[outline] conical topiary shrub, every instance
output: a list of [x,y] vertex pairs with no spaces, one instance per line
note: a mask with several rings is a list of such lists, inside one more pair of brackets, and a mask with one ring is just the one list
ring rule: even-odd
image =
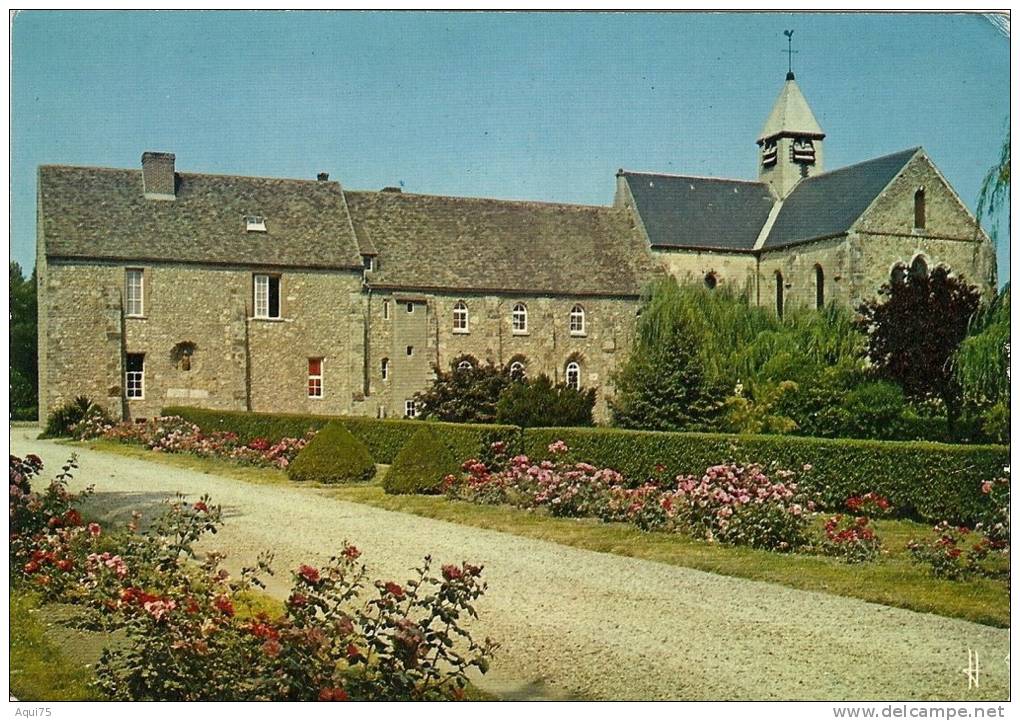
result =
[[443,480],[447,475],[459,473],[460,465],[450,449],[445,445],[433,429],[429,427],[423,427],[400,449],[383,481],[383,487],[387,494],[395,494],[434,493],[438,491]]
[[288,467],[287,471],[289,479],[301,481],[316,481],[324,483],[340,483],[367,480],[373,477],[375,470],[375,464],[365,444],[356,438],[340,422],[330,422],[319,431]]

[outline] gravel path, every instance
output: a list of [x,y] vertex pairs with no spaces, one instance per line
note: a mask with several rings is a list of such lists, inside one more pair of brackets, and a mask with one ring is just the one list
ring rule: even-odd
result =
[[[484,562],[489,591],[477,606],[481,616],[475,630],[503,644],[492,670],[478,685],[502,696],[519,698],[678,699],[999,699],[1008,698],[1008,630],[839,597],[567,547],[331,499],[315,489],[259,485],[78,448],[80,467],[73,487],[95,484],[94,511],[109,519],[125,519],[133,509],[149,509],[177,490],[194,497],[207,492],[225,509],[226,525],[209,546],[227,552],[235,569],[267,547],[276,553],[276,569],[293,568],[300,562],[325,560],[347,538],[363,549],[373,577],[401,579],[428,552],[439,562]],[[12,427],[12,454],[38,453],[52,472],[70,454],[67,446],[35,439],[37,428]],[[980,689],[968,690],[965,672],[968,648],[980,652]],[[279,572],[271,592],[283,596],[286,573]]]

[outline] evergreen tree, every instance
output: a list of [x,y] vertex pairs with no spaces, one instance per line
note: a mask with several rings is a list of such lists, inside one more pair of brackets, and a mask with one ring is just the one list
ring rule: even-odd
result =
[[10,318],[9,334],[10,362],[10,400],[12,409],[25,409],[37,405],[37,311],[36,278],[34,271],[26,280],[19,264],[11,261],[9,268]]

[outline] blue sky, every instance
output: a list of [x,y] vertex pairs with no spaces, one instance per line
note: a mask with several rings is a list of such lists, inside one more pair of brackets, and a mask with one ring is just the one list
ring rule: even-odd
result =
[[[138,168],[143,150],[174,151],[179,170],[309,178],[324,170],[351,189],[377,189],[402,182],[409,192],[610,204],[616,168],[747,178],[755,177],[757,135],[785,78],[784,29],[795,28],[794,68],[801,87],[826,133],[826,164],[829,169],[921,144],[973,210],[984,173],[996,162],[1009,114],[1009,40],[980,15],[523,13],[127,12],[29,12],[19,13],[13,23],[11,257],[27,268],[34,264],[36,167],[48,163]],[[999,253],[1000,281],[1008,279],[1008,247],[1003,225]]]

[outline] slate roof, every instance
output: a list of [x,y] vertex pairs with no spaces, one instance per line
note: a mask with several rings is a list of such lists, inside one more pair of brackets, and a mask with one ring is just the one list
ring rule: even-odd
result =
[[653,247],[697,248],[748,251],[752,249],[775,201],[766,184],[758,182],[630,172],[623,172],[638,212]]
[[604,207],[383,192],[344,192],[358,238],[372,243],[377,252],[377,270],[368,273],[369,285],[376,287],[487,292],[518,292],[532,294],[638,296],[658,268],[625,211]]
[[[360,268],[362,264],[339,183],[282,179],[177,173],[177,200],[146,200],[143,195],[141,171],[87,167],[43,166],[39,170],[43,240],[48,257],[216,263],[317,268]],[[246,215],[264,216],[267,232],[246,232]]]
[[825,136],[808,104],[795,80],[791,76],[785,83],[768,117],[758,138],[759,144],[766,139],[782,134],[801,135],[820,138]]
[[762,247],[766,249],[780,247],[798,242],[845,233],[908,162],[921,148],[912,148],[906,150],[828,172],[802,180],[785,200]]

